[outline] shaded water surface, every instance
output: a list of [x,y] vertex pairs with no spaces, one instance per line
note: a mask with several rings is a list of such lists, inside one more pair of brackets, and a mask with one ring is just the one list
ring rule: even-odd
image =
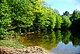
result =
[[34,34],[30,34],[29,36],[29,34],[25,36],[23,36],[20,38],[20,42],[21,42],[26,46],[38,46],[42,47],[50,52],[50,54],[80,54],[80,34],[78,33],[72,32],[72,33],[69,31],[63,31],[57,30],[59,31],[55,31],[49,32],[50,31],[38,32],[34,32]]

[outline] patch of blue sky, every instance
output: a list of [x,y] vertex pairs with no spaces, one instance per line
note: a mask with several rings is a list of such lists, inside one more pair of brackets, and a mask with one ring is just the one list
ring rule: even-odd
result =
[[48,6],[49,6],[54,9],[57,9],[61,15],[62,14],[64,13],[62,12],[69,11],[71,14],[75,9],[80,10],[80,0],[44,0],[47,2]]

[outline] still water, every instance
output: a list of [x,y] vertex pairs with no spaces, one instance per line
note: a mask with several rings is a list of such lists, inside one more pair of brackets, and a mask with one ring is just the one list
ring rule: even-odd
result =
[[26,46],[39,46],[49,51],[50,53],[51,54],[80,54],[80,34],[75,32],[65,31],[61,31],[60,30],[56,31],[49,32],[49,31],[40,32],[36,32],[33,34],[29,34],[25,36],[23,36],[20,38],[20,42],[24,44]]

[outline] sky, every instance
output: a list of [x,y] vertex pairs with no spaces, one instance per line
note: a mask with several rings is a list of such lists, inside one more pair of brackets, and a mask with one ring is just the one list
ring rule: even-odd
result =
[[64,13],[62,12],[69,11],[69,13],[72,13],[75,9],[80,10],[80,0],[45,0],[46,3],[47,1],[48,6],[49,6],[54,9],[57,9],[61,15],[62,14]]

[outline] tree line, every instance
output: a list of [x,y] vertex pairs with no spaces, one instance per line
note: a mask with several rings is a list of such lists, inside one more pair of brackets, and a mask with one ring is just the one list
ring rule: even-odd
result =
[[80,11],[78,10],[74,10],[72,14],[68,14],[70,13],[67,11],[64,12],[63,15],[60,15],[58,11],[53,9],[46,5],[48,4],[44,3],[46,2],[42,0],[0,0],[0,34],[8,34],[10,32],[21,32],[19,33],[23,32],[24,33],[28,31],[39,30],[51,30],[56,29],[69,28],[74,29],[74,28],[76,29],[80,27],[80,21],[79,23],[80,19]]

